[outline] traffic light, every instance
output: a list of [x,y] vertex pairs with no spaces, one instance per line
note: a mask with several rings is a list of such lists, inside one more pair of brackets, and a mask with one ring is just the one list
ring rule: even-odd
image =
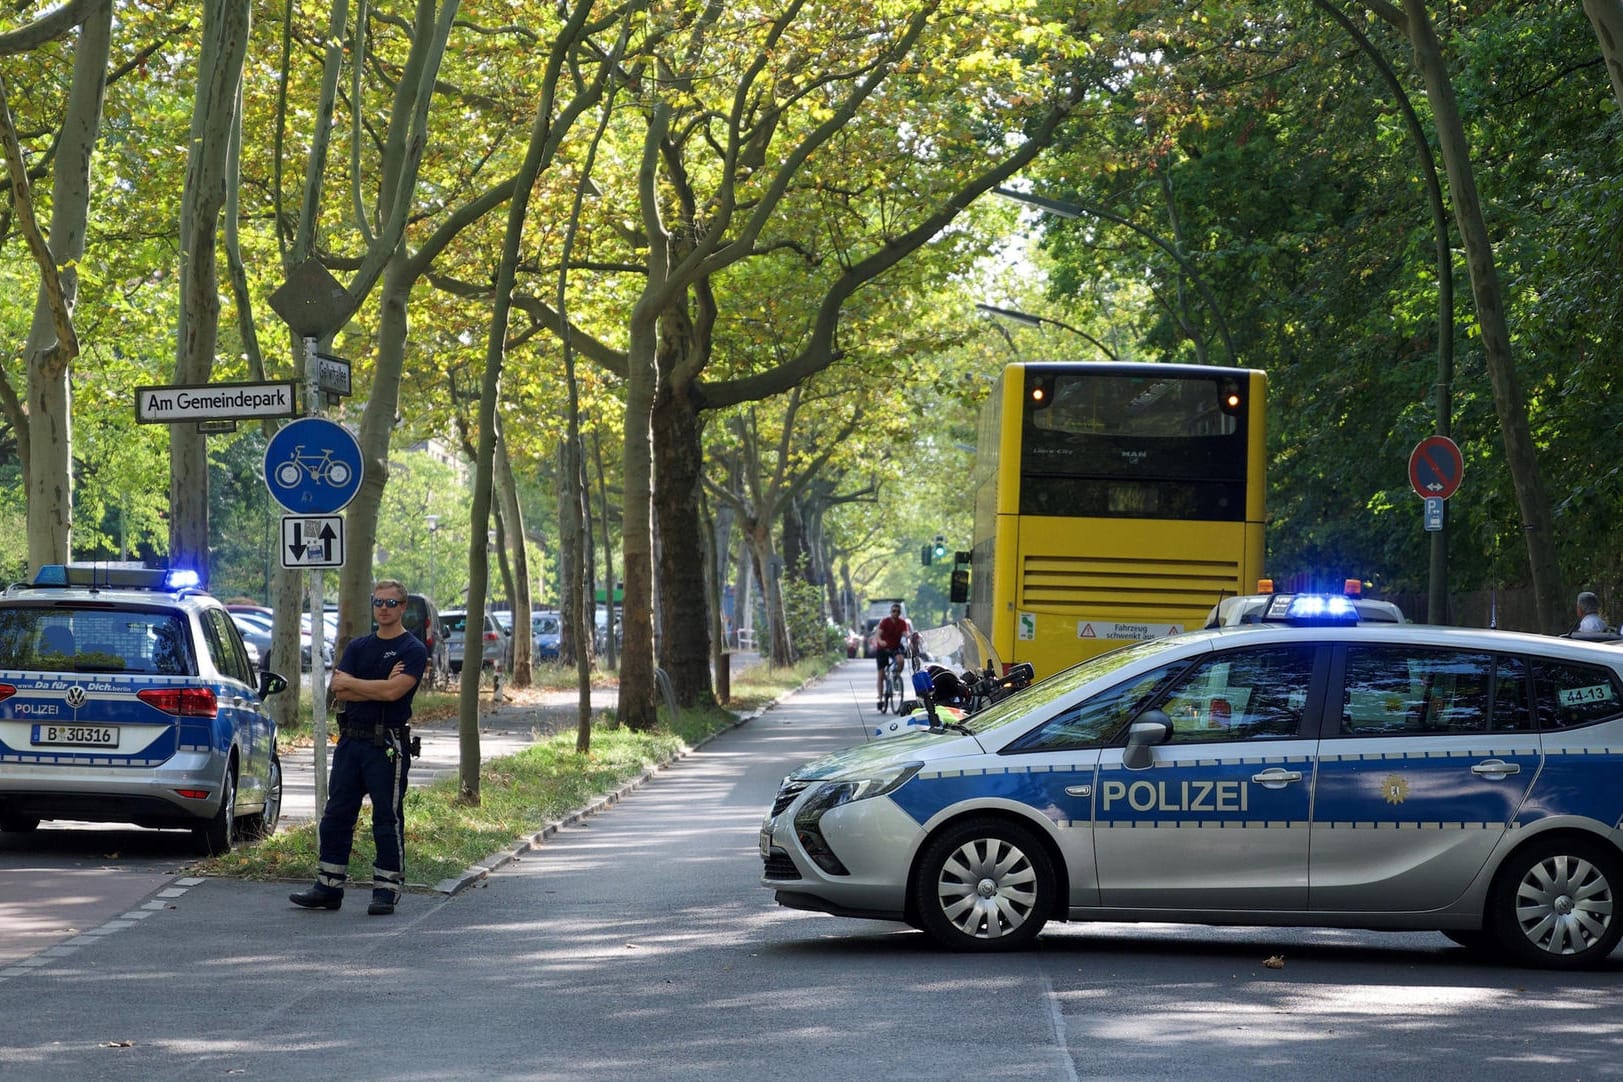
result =
[[929,566],[932,562],[932,558],[934,554],[934,549],[932,545],[928,543],[922,546],[921,553],[921,561],[924,566]]
[[1239,383],[1231,378],[1223,381],[1220,396],[1220,408],[1223,413],[1233,415],[1239,412],[1244,401]]
[[946,558],[947,550],[943,535],[937,535],[934,540],[931,554],[935,560],[942,560]]

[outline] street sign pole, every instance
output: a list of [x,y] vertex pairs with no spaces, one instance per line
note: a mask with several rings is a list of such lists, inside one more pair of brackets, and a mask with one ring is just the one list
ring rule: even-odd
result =
[[[326,694],[326,679],[323,663],[325,629],[323,588],[325,571],[320,568],[306,569],[310,612],[311,634],[311,696],[314,743],[315,804],[318,816],[325,807],[327,796],[327,767],[328,725]],[[305,334],[302,338],[304,362],[306,417],[319,417],[321,405],[319,339]]]
[[1436,527],[1431,532],[1428,585],[1428,623],[1439,625],[1446,623],[1447,599],[1447,520],[1441,508],[1447,501],[1437,500],[1438,507],[1435,515]]
[[[317,259],[306,259],[291,269],[287,280],[269,297],[272,308],[301,337],[305,380],[305,419],[283,427],[282,432],[320,416],[321,401],[319,339],[334,334],[355,311],[356,301]],[[326,684],[322,663],[324,632],[323,570],[314,568],[309,583],[312,646],[311,675],[316,801],[318,810],[324,808],[327,792],[327,743]],[[288,460],[278,464],[283,475],[275,484],[268,460],[265,480],[272,496],[293,512],[322,513],[316,507],[294,507],[282,497],[290,493],[302,493],[308,505],[314,496],[305,478],[336,488],[345,488],[345,480],[358,481],[361,464],[357,454],[352,468],[334,472],[334,466],[303,460],[296,445]],[[329,443],[328,456],[337,452]]]

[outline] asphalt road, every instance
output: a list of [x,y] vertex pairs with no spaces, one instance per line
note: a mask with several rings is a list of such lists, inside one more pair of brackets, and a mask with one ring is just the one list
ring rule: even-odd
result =
[[755,832],[780,778],[794,763],[859,739],[872,717],[871,664],[855,661],[747,724],[721,735],[598,814],[565,829],[479,886],[455,895],[410,894],[394,918],[369,918],[360,904],[334,913],[298,911],[286,902],[287,884],[175,879],[122,914],[0,978],[0,1076],[24,1079],[390,1077],[414,1079],[727,1080],[1195,1078],[1575,1079],[1623,1075],[1621,967],[1571,976],[1484,965],[1438,935],[1132,925],[1052,925],[1032,950],[989,957],[942,954],[904,927],[782,910],[760,884]]

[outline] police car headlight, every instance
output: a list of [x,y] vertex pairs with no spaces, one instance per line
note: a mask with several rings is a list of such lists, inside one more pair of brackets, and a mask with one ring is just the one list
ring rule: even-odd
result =
[[829,810],[854,801],[880,796],[896,790],[916,775],[923,766],[922,762],[907,762],[862,775],[830,780],[823,783],[810,794],[797,814],[797,822],[803,817],[819,818]]
[[845,875],[849,873],[827,842],[820,829],[820,820],[829,810],[860,800],[883,795],[896,790],[912,778],[922,767],[922,762],[908,762],[861,775],[825,781],[812,791],[795,814],[795,830],[797,838],[806,852],[828,874]]

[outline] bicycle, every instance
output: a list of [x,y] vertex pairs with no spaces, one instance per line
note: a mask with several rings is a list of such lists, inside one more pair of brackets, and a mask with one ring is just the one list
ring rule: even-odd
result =
[[885,685],[883,712],[893,711],[899,713],[904,696],[902,653],[898,650],[892,657]]

